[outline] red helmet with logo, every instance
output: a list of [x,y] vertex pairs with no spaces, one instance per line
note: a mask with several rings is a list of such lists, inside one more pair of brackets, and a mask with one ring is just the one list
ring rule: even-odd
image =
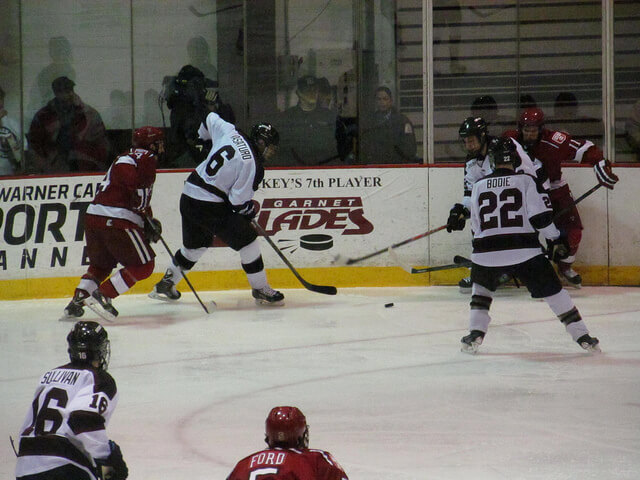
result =
[[541,128],[544,124],[544,113],[540,108],[534,107],[525,109],[521,114],[519,120],[519,127],[521,128],[524,126],[535,126]]
[[308,445],[308,428],[304,414],[298,408],[289,406],[281,406],[272,408],[266,420],[266,435],[265,440],[269,447],[300,448],[306,448]]
[[136,147],[145,148],[151,145],[164,140],[164,133],[162,129],[155,127],[149,126],[145,126],[139,128],[134,131],[133,136],[133,145]]

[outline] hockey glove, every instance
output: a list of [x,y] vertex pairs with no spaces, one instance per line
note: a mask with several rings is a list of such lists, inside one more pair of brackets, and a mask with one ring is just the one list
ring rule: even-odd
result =
[[253,219],[257,213],[256,209],[255,204],[253,200],[249,200],[240,206],[235,208],[236,212],[241,215],[245,216],[249,220]]
[[598,180],[601,185],[607,188],[612,190],[620,178],[612,172],[611,164],[609,160],[603,159],[593,166]]
[[566,236],[561,235],[557,239],[553,240],[547,240],[547,257],[552,261],[556,263],[559,261],[566,259],[569,255],[569,244],[568,240]]
[[98,470],[98,474],[101,480],[125,480],[128,476],[128,468],[123,458],[120,447],[113,441],[109,439],[109,444],[111,451],[110,455],[105,459],[96,459],[96,463]]
[[463,230],[465,226],[466,219],[469,218],[470,214],[469,210],[460,203],[456,203],[450,212],[447,222],[447,230],[449,233],[455,230]]
[[152,217],[146,217],[144,232],[145,236],[149,242],[154,243],[158,242],[162,233],[162,226],[161,222],[157,219]]

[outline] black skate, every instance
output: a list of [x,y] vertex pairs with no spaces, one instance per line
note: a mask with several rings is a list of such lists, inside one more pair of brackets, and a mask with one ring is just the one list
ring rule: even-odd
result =
[[284,295],[280,292],[273,289],[268,286],[260,289],[252,289],[252,294],[257,304],[273,306],[280,306],[284,305]]
[[105,297],[99,289],[96,289],[92,294],[92,295],[84,299],[84,305],[88,307],[102,318],[108,321],[113,321],[117,317],[119,313],[112,304],[110,298]]
[[458,286],[459,284],[459,289],[460,293],[467,294],[471,293],[472,289],[472,282],[470,277],[466,277],[459,281]]
[[175,283],[173,279],[173,274],[171,270],[167,270],[162,280],[155,285],[153,290],[147,295],[151,298],[158,300],[169,301],[173,301],[177,300],[181,297],[181,293],[175,288]]
[[559,267],[560,274],[565,283],[577,289],[580,289],[582,285],[582,279],[580,275],[574,270],[570,267],[564,269]]
[[482,344],[485,333],[481,331],[477,330],[472,330],[469,335],[465,336],[461,340],[461,351],[465,353],[476,354],[480,345]]
[[578,339],[577,342],[582,348],[592,353],[600,353],[601,351],[599,345],[599,341],[598,339],[587,334],[585,334]]
[[62,317],[60,317],[59,321],[74,321],[78,318],[83,316],[84,314],[83,302],[85,298],[89,297],[89,294],[85,290],[77,289],[76,293],[75,293],[73,298],[65,308],[64,312]]

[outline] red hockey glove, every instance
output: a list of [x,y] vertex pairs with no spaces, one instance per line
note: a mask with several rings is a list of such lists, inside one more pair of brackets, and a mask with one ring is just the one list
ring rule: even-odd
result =
[[611,163],[607,159],[603,159],[593,166],[598,180],[601,185],[609,189],[613,189],[615,184],[618,182],[619,178],[612,171]]

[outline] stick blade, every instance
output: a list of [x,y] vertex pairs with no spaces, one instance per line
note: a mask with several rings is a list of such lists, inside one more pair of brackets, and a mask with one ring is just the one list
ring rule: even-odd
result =
[[464,265],[469,264],[469,265],[473,262],[469,259],[459,255],[455,255],[453,259],[454,263],[460,265]]
[[309,290],[314,292],[323,294],[328,295],[336,295],[337,293],[337,288],[333,286],[328,286],[316,285],[307,283],[303,285]]

